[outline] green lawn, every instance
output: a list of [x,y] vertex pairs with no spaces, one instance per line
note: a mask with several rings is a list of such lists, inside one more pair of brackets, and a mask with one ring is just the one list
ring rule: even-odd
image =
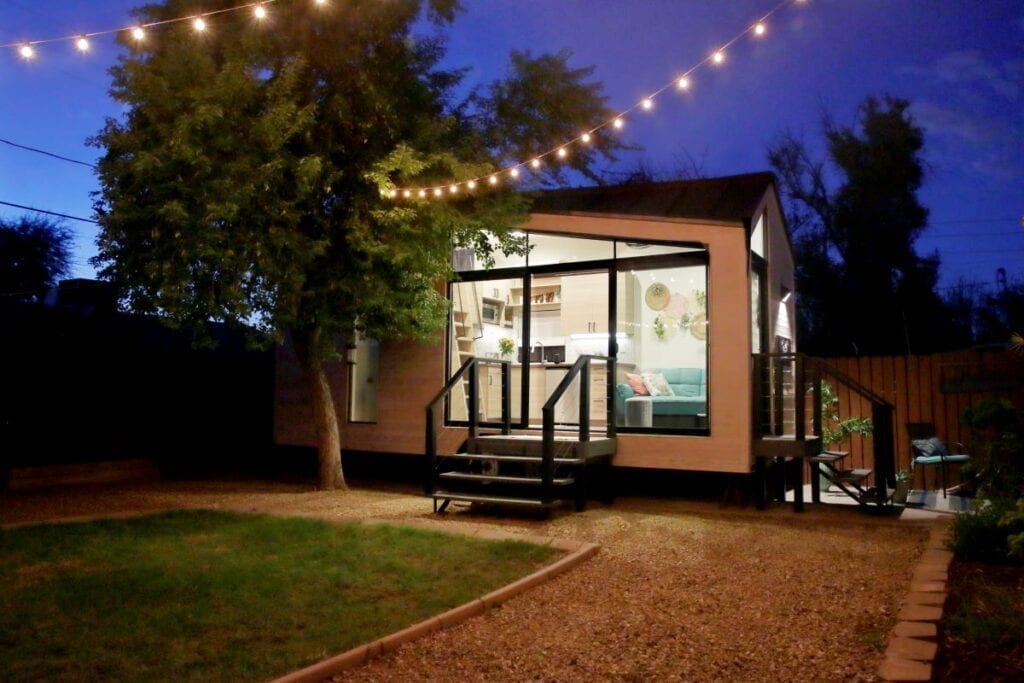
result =
[[0,680],[266,680],[371,640],[468,601],[524,575],[550,560],[556,551],[523,543],[482,541],[410,529],[357,525],[337,525],[315,520],[198,511],[170,513],[135,519],[38,526],[0,531]]

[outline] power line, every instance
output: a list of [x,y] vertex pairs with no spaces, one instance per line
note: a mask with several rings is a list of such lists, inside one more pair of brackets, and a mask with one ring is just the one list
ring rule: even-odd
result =
[[82,165],[94,169],[98,168],[94,164],[66,157],[50,152],[11,141],[6,139],[0,138],[0,142],[16,148],[44,155],[71,163]]
[[30,211],[59,217],[67,219],[95,224],[98,224],[98,221],[92,219],[79,217],[67,214],[40,209],[33,207],[12,203],[0,200],[0,205],[7,206]]

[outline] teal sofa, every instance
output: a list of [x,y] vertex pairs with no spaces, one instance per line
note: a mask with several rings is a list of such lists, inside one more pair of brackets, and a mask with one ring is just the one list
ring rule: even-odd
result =
[[[707,399],[706,370],[702,368],[652,368],[650,372],[663,374],[672,392],[673,396],[637,396],[628,383],[619,383],[616,388],[616,412],[618,425],[629,427],[672,427],[681,428],[706,427]],[[649,406],[631,405],[638,402],[647,402]],[[652,424],[645,424],[649,415]]]

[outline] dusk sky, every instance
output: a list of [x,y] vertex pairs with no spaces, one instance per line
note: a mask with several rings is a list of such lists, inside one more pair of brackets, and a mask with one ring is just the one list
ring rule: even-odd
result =
[[[702,175],[726,175],[767,169],[766,148],[784,130],[800,135],[821,155],[820,121],[825,111],[839,124],[853,124],[857,106],[866,96],[887,94],[911,100],[914,119],[925,129],[928,178],[919,198],[931,211],[930,226],[918,243],[919,254],[938,250],[942,260],[941,285],[946,288],[961,279],[994,287],[997,268],[1004,267],[1011,281],[1024,278],[1024,3],[1020,0],[809,0],[782,6],[767,22],[764,36],[749,35],[730,47],[722,64],[698,68],[686,93],[668,89],[649,112],[632,112],[621,135],[644,148],[603,169],[611,179],[643,166],[660,174],[696,168]],[[510,49],[525,49],[535,54],[570,48],[575,66],[594,65],[614,110],[625,110],[696,64],[777,6],[776,0],[464,0],[466,10],[450,33],[448,65],[471,67],[468,86],[503,76]],[[84,144],[119,107],[106,96],[116,48],[110,36],[95,39],[88,54],[79,54],[71,41],[39,45],[34,60],[24,61],[13,46],[0,51],[0,139],[93,163],[101,152]],[[0,200],[83,217],[92,216],[90,193],[98,188],[91,169],[0,143]],[[7,44],[124,27],[132,24],[129,12],[139,0],[3,0],[0,4],[0,43]],[[93,277],[88,259],[95,254],[95,225],[69,220],[76,237],[74,276]],[[279,0],[268,6],[271,12],[283,12],[299,0]],[[0,205],[0,216],[17,218],[25,211]]]

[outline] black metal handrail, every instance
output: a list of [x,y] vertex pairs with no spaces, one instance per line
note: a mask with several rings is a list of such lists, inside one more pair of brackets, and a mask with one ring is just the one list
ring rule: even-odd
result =
[[[579,413],[578,418],[579,442],[585,443],[590,441],[590,378],[591,360],[597,356],[580,355],[548,398],[542,408],[542,501],[549,504],[553,499],[554,462],[555,454],[555,424],[554,415],[556,406],[572,385],[575,379],[579,376]],[[609,376],[614,377],[615,369],[615,358],[607,359]],[[613,429],[610,419],[608,429]]]
[[812,429],[819,437],[822,433],[821,397],[821,378],[827,375],[871,403],[873,430],[872,438],[875,482],[880,495],[889,488],[895,487],[894,406],[882,396],[822,359],[810,357],[799,353],[768,353],[755,355],[755,377],[760,381],[768,379],[776,384],[769,391],[770,395],[780,397],[770,405],[769,431],[777,434],[782,427],[782,372],[770,373],[771,378],[763,378],[761,371],[766,360],[770,369],[775,361],[793,363],[794,401],[794,437],[798,440],[806,439],[806,412],[804,388],[810,380],[813,395],[812,414]]
[[471,357],[464,362],[443,387],[426,406],[425,453],[427,457],[428,467],[425,490],[428,495],[435,492],[435,476],[437,469],[438,451],[437,442],[440,431],[438,427],[438,415],[443,415],[443,411],[438,411],[439,404],[450,395],[453,390],[468,372],[469,384],[467,407],[468,434],[471,439],[477,435],[479,425],[478,412],[479,380],[478,367],[482,365],[501,365],[501,373],[501,425],[502,433],[508,435],[511,431],[510,370],[511,362],[506,360]]

